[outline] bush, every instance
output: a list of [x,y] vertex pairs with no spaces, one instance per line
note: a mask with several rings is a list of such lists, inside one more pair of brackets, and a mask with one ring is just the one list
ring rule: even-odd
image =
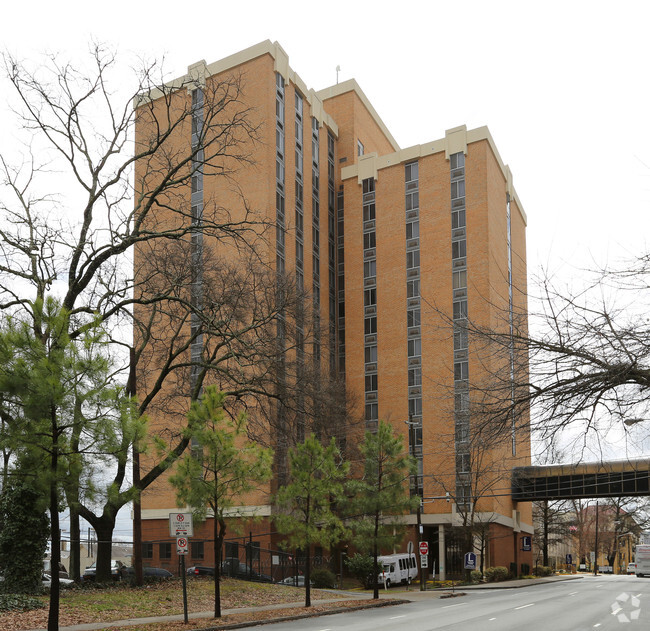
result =
[[498,582],[506,580],[509,576],[509,572],[507,568],[502,566],[498,566],[496,567],[490,567],[485,570],[485,580],[488,582]]
[[0,594],[0,612],[17,611],[24,611],[42,608],[46,605],[40,600],[36,598],[18,594]]
[[480,570],[472,570],[470,574],[471,582],[475,584],[479,583],[483,580],[483,576]]
[[548,566],[537,566],[533,568],[533,574],[539,577],[549,576],[554,574],[553,568]]
[[313,582],[313,586],[317,588],[336,588],[336,575],[327,568],[318,568],[311,571],[311,581]]
[[368,555],[364,555],[358,553],[345,559],[345,566],[350,574],[361,582],[367,588],[371,586],[372,581],[374,561],[372,557]]

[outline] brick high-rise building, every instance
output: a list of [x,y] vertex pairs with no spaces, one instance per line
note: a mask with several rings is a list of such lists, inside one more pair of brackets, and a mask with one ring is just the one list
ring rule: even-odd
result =
[[[531,554],[521,546],[524,537],[533,533],[530,504],[516,506],[509,496],[509,469],[530,463],[529,435],[515,427],[505,442],[475,442],[472,383],[486,383],[501,360],[477,353],[464,324],[468,319],[483,326],[501,326],[504,313],[525,310],[526,270],[525,215],[512,184],[510,169],[502,162],[487,127],[469,130],[462,126],[448,130],[443,138],[401,150],[354,79],[317,92],[309,89],[290,67],[287,55],[278,44],[266,41],[211,65],[194,64],[180,83],[194,86],[178,96],[199,105],[212,82],[234,75],[242,78],[241,102],[245,103],[259,139],[250,145],[247,164],[232,175],[238,186],[210,189],[223,180],[199,177],[187,194],[193,208],[200,208],[205,196],[218,194],[220,204],[236,215],[242,198],[276,229],[259,253],[277,272],[291,275],[309,292],[316,328],[310,340],[294,340],[292,356],[315,359],[324,373],[344,377],[348,398],[357,402],[355,413],[364,427],[372,430],[381,418],[390,421],[418,460],[419,474],[410,491],[423,497],[421,515],[406,515],[412,541],[418,539],[416,520],[421,520],[421,539],[430,542],[430,564],[440,576],[454,569],[465,550],[452,528],[468,519],[487,534],[484,561],[489,566],[530,563]],[[167,514],[175,510],[174,494],[164,479],[142,494],[142,509],[146,562],[174,564],[175,555],[168,543]],[[264,520],[246,524],[246,533],[265,548],[276,544],[271,526],[270,487],[241,501]],[[200,563],[210,544],[197,546],[190,561]],[[237,554],[233,543],[225,556]],[[164,418],[152,418],[152,423],[165,423]]]

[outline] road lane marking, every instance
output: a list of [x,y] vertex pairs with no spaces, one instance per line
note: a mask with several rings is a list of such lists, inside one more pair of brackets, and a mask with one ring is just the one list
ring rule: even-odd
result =
[[406,615],[400,615],[392,617],[388,618],[391,620],[393,620],[401,618],[406,617]]
[[621,608],[619,608],[617,609],[612,611],[611,614],[612,615],[617,615],[621,610]]
[[460,606],[466,605],[468,603],[459,603],[455,604],[444,606],[441,608],[448,608]]
[[522,609],[525,608],[532,606],[534,606],[535,603],[531,603],[529,604],[528,604],[514,608],[516,610]]
[[571,596],[576,594],[578,593],[577,591],[575,592],[570,593],[567,595]]
[[489,621],[493,621],[497,619],[495,618],[490,618]]
[[594,628],[596,628],[602,625],[600,624],[602,623],[598,623],[594,625]]

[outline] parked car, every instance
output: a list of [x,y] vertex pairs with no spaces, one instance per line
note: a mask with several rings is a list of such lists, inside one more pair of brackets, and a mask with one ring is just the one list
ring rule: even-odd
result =
[[[293,576],[287,577],[279,581],[279,584],[292,586],[303,587],[305,586],[305,579],[304,575]],[[313,585],[313,581],[310,581],[310,585],[314,586]]]
[[636,563],[631,563],[633,562],[629,563],[628,564],[627,569],[627,573],[628,575],[632,574],[636,574]]
[[199,576],[203,575],[208,576],[214,576],[215,572],[215,568],[208,566],[192,566],[186,569],[187,575],[195,576]]
[[[123,570],[126,566],[121,561],[117,560],[113,560],[111,563],[111,575],[114,580],[120,580],[122,577]],[[93,563],[85,569],[85,570],[81,578],[85,581],[94,581],[96,576],[96,563]]]
[[[64,564],[59,561],[58,567],[59,565],[59,577],[62,578],[69,579],[69,576]],[[51,576],[51,559],[44,559],[43,563],[44,567],[43,571],[45,575]]]
[[[143,575],[145,578],[150,577],[154,577],[159,579],[170,578],[174,575],[169,571],[163,568],[151,567],[143,567]],[[135,567],[123,567],[121,573],[123,578],[134,578],[135,574]]]
[[243,580],[248,580],[260,582],[274,582],[273,578],[270,576],[256,572],[252,567],[248,566],[244,563],[240,562],[238,558],[226,558],[221,565],[221,574],[224,576],[235,578]]
[[[42,576],[42,585],[46,588],[50,588],[52,583],[52,579],[50,575],[44,573]],[[74,581],[68,578],[59,577],[59,587],[68,587],[74,584]]]

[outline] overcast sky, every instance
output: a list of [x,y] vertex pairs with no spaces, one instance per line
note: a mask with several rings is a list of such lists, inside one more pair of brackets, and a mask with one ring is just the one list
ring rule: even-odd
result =
[[488,125],[504,162],[512,168],[515,186],[528,218],[528,258],[531,275],[543,266],[564,277],[573,279],[580,268],[608,264],[646,249],[650,206],[649,2],[621,0],[617,2],[556,0],[537,2],[412,0],[404,3],[354,2],[259,2],[124,2],[99,3],[32,0],[28,3],[5,3],[0,28],[0,46],[21,58],[34,59],[43,50],[81,55],[93,38],[116,48],[125,55],[140,54],[165,59],[170,76],[181,76],[190,64],[202,59],[209,63],[266,39],[279,42],[288,54],[290,64],[310,88],[319,90],[336,82],[336,65],[340,66],[339,80],[355,78],[402,148],[444,137],[445,130],[463,124],[470,128]]

